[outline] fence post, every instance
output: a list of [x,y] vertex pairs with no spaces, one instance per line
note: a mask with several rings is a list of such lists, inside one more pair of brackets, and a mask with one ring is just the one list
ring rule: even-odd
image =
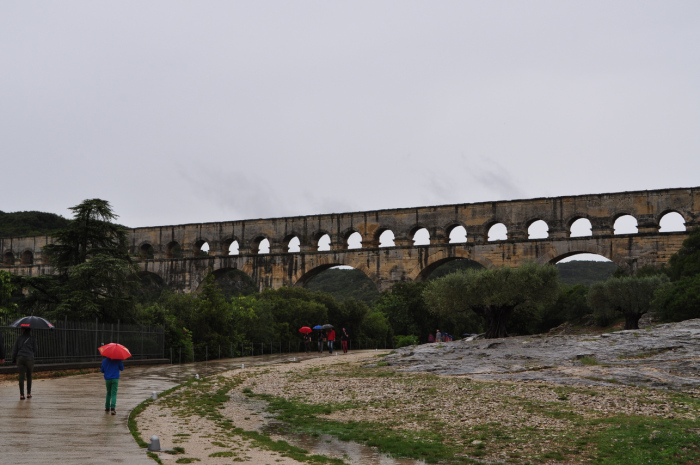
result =
[[173,362],[173,359],[172,346],[170,349],[170,363],[172,366]]
[[64,335],[64,362],[68,363],[67,346],[67,316],[64,316],[64,329],[63,327]]
[[118,319],[117,328],[117,343],[119,343],[120,339],[120,319]]
[[[98,339],[98,318],[96,318],[95,329],[95,348],[96,350],[99,346]],[[94,355],[95,359],[97,359],[97,355]]]

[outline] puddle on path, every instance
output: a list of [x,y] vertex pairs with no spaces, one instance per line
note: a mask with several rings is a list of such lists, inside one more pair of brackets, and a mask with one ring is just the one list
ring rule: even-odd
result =
[[307,434],[293,433],[286,431],[282,424],[273,420],[263,428],[263,432],[276,440],[283,440],[295,446],[305,449],[311,454],[316,454],[334,458],[339,458],[352,465],[425,465],[425,462],[413,459],[393,458],[379,452],[375,449],[357,443],[341,441],[334,437],[329,435],[312,436]]

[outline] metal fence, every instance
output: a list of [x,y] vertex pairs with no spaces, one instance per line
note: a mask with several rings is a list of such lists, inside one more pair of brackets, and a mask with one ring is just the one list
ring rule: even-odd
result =
[[[101,345],[113,342],[119,343],[127,347],[132,355],[131,360],[159,359],[164,357],[164,331],[162,327],[135,325],[123,325],[119,323],[81,322],[63,321],[52,321],[56,329],[51,330],[32,330],[32,336],[37,340],[38,352],[35,356],[35,363],[40,364],[98,361],[102,358],[98,350]],[[9,327],[11,320],[0,317],[0,329],[4,337],[6,356],[6,363],[11,362],[13,347],[16,339],[21,333],[21,329]]]
[[[176,364],[189,360],[201,361],[250,356],[301,353],[306,351],[303,341],[299,339],[281,341],[283,340],[261,342],[232,343],[220,345],[200,345],[196,353],[193,347],[188,355],[180,348],[168,348],[165,356],[170,358],[171,362]],[[349,339],[348,344],[348,350],[389,349],[394,349],[393,341],[389,340],[380,340],[361,338],[359,339]],[[314,341],[309,345],[309,353],[319,352],[318,342]],[[342,352],[341,341],[336,340],[334,344],[334,351]],[[327,343],[323,343],[321,350],[327,352],[328,348]]]

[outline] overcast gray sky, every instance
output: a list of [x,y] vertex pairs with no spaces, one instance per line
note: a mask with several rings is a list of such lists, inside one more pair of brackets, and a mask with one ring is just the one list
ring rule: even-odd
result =
[[700,1],[662,1],[384,1],[184,2],[171,1],[0,2],[0,152],[3,192],[0,211],[41,210],[69,216],[68,208],[89,197],[110,200],[122,224],[134,227],[456,203],[700,185]]

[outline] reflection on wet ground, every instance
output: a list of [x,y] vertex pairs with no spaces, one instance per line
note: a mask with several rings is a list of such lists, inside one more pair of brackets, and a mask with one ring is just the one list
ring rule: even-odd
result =
[[282,423],[272,420],[263,428],[263,432],[276,440],[283,440],[293,445],[307,450],[310,454],[342,459],[353,465],[367,465],[371,464],[390,465],[425,465],[425,462],[412,459],[394,458],[381,453],[375,449],[358,443],[341,441],[331,435],[320,435],[316,436],[307,434],[291,432]]

